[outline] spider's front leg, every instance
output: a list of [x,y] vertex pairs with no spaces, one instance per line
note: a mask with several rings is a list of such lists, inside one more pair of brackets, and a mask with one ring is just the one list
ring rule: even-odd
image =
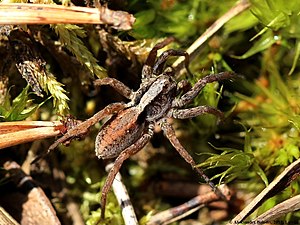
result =
[[46,152],[42,154],[35,158],[32,162],[32,164],[36,162],[48,154],[56,148],[60,143],[64,143],[71,140],[75,138],[78,138],[83,136],[88,132],[89,128],[101,120],[105,117],[110,115],[116,113],[125,108],[126,105],[123,103],[112,103],[85,121],[78,124],[74,127],[67,131],[62,137],[57,140],[50,146]]
[[120,81],[114,78],[106,77],[107,78],[98,79],[93,82],[94,86],[97,86],[108,85],[115,89],[116,91],[126,98],[132,100],[133,96],[133,91],[123,83]]
[[221,121],[224,117],[224,114],[219,110],[213,107],[204,105],[206,106],[201,106],[185,109],[172,109],[168,112],[167,116],[170,117],[172,117],[176,119],[186,119],[196,117],[200,115],[207,114],[211,114],[216,116],[220,118]]
[[[105,219],[105,211],[106,201],[107,195],[111,187],[113,182],[116,175],[120,169],[124,161],[130,157],[130,156],[135,154],[139,151],[148,143],[151,138],[153,134],[153,124],[150,124],[149,127],[148,133],[143,134],[135,143],[131,145],[121,152],[119,156],[116,159],[113,166],[109,172],[106,180],[104,185],[102,189],[101,202],[101,219]],[[126,204],[124,204],[125,206],[126,208]]]
[[186,51],[180,50],[169,49],[169,50],[164,51],[158,58],[153,67],[153,74],[157,75],[161,74],[164,70],[164,67],[167,60],[170,56],[184,56],[185,58],[184,63],[185,61],[185,67],[187,71],[189,74],[190,75],[192,74],[188,67],[189,63],[189,55]]
[[212,189],[221,199],[227,200],[223,193],[218,189],[206,175],[202,169],[198,167],[192,157],[187,151],[181,144],[177,138],[175,134],[175,132],[172,126],[168,123],[166,119],[162,119],[159,123],[164,133],[169,140],[172,145],[177,151],[185,161],[191,165],[193,169],[195,169],[199,174]]
[[155,45],[149,53],[142,70],[142,79],[151,77],[153,72],[153,68],[155,64],[158,50],[163,48],[169,44],[174,41],[174,38],[172,37],[170,37]]
[[204,77],[198,81],[196,83],[193,87],[178,99],[175,99],[172,103],[172,107],[176,108],[180,108],[190,103],[200,92],[206,85],[206,84],[211,83],[217,81],[225,80],[228,79],[233,78],[237,75],[233,72],[223,72],[216,74],[212,74]]

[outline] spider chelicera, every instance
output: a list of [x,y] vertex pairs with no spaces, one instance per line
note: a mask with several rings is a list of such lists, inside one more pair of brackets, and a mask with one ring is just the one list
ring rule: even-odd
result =
[[188,71],[189,55],[184,51],[171,49],[164,52],[157,58],[157,51],[170,43],[174,39],[168,38],[163,41],[155,45],[149,54],[142,71],[142,80],[138,91],[133,91],[121,82],[113,78],[107,78],[99,79],[94,81],[94,86],[109,85],[126,98],[130,100],[129,103],[113,103],[107,106],[90,118],[68,130],[65,134],[49,147],[47,154],[61,143],[64,143],[87,133],[89,128],[105,117],[112,116],[102,127],[97,136],[95,144],[95,150],[97,157],[104,159],[116,158],[102,189],[101,204],[101,218],[104,218],[106,201],[107,194],[111,187],[114,179],[124,161],[134,154],[141,150],[149,141],[153,135],[154,125],[158,124],[173,146],[185,161],[191,165],[210,186],[220,198],[224,198],[224,196],[205,174],[202,169],[198,167],[191,156],[180,143],[176,136],[171,124],[168,122],[167,118],[184,119],[195,117],[207,113],[220,117],[222,114],[219,110],[209,106],[200,106],[182,109],[195,98],[207,83],[218,81],[234,77],[234,73],[230,72],[209,75],[197,81],[195,85],[187,91],[182,96],[177,97],[178,93],[182,90],[182,85],[176,82],[174,78],[175,71],[169,68],[165,68],[165,63],[170,56],[185,56],[185,66]]

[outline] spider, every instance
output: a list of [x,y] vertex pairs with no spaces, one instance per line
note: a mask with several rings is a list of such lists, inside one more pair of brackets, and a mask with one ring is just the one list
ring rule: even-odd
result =
[[205,174],[201,168],[197,167],[195,162],[191,156],[181,144],[175,135],[172,125],[168,122],[167,118],[184,119],[195,117],[207,113],[221,117],[222,113],[219,110],[209,106],[199,106],[191,108],[181,109],[191,102],[199,93],[206,84],[217,81],[234,77],[234,73],[230,72],[225,72],[217,74],[209,75],[201,79],[180,97],[176,97],[182,89],[185,83],[176,83],[174,76],[176,71],[165,68],[165,63],[170,56],[185,56],[185,66],[188,72],[189,56],[185,51],[172,49],[165,51],[157,58],[157,51],[172,42],[174,38],[168,38],[163,41],[155,45],[150,52],[142,69],[142,80],[138,91],[133,91],[121,82],[113,78],[108,78],[99,79],[94,81],[94,86],[109,85],[126,98],[130,100],[128,103],[112,103],[85,121],[76,125],[70,129],[60,138],[50,146],[46,154],[55,149],[58,145],[79,137],[88,132],[88,129],[105,117],[111,116],[109,120],[102,126],[96,138],[95,145],[95,151],[98,158],[107,159],[116,158],[113,167],[109,172],[105,183],[102,189],[101,202],[101,218],[105,218],[105,208],[107,195],[112,185],[114,179],[124,161],[141,150],[150,140],[153,135],[154,125],[158,124],[169,141],[185,161],[191,165],[194,170],[200,175],[221,198],[226,198]]

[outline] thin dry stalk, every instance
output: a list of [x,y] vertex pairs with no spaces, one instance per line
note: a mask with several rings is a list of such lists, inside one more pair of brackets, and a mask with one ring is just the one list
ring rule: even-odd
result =
[[59,121],[18,121],[14,122],[0,122],[0,149],[16,145],[33,141],[41,139],[53,137],[59,135],[64,128],[64,125]]
[[[192,59],[197,55],[199,51],[201,46],[212,36],[225,24],[231,19],[236,16],[250,7],[250,3],[246,0],[241,0],[238,4],[234,6],[221,17],[217,20],[199,37],[186,51],[190,56],[190,60],[194,60]],[[172,67],[179,71],[184,68],[184,61],[182,57],[180,57],[173,63]]]
[[297,195],[275,206],[269,210],[259,216],[254,220],[250,221],[252,222],[247,224],[248,225],[254,224],[258,224],[271,223],[272,225],[273,221],[275,224],[275,220],[291,212],[297,211],[300,210],[300,195]]
[[245,219],[256,209],[265,201],[275,195],[279,192],[283,190],[288,186],[290,185],[290,183],[298,177],[300,173],[300,159],[298,159],[287,167],[285,169],[281,174],[277,177],[258,195],[234,218],[227,225],[237,224],[241,223]]
[[[168,224],[172,222],[176,221],[203,207],[207,204],[211,202],[216,201],[220,199],[218,195],[217,195],[212,191],[210,191],[210,192],[196,196],[187,202],[183,204],[167,210],[161,212],[151,217],[150,221],[146,224],[149,225],[153,225]],[[225,185],[221,185],[219,188],[226,198],[230,199],[230,193],[229,188]]]
[[79,7],[71,6],[73,7],[67,7],[53,4],[49,5],[45,4],[32,4],[13,3],[9,4],[0,4],[0,25],[15,24],[71,24],[107,24],[112,26],[113,28],[121,30],[130,30],[135,20],[135,18],[130,14],[126,12],[120,11],[114,11],[104,7],[97,8]]
[[19,225],[19,224],[10,214],[5,211],[5,209],[0,206],[0,224],[11,225]]
[[[112,185],[112,188],[122,211],[122,215],[124,220],[125,225],[138,225],[138,221],[134,211],[134,209],[132,205],[125,185],[123,184],[121,174],[117,173]],[[107,172],[113,167],[113,163],[111,163],[106,166],[106,170]]]

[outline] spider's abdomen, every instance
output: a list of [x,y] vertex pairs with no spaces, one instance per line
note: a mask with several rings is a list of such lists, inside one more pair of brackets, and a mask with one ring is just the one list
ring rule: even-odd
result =
[[131,107],[122,111],[113,117],[107,122],[104,125],[101,129],[96,138],[95,149],[97,157],[105,159],[113,158],[117,157],[120,153],[128,147],[136,142],[139,138],[143,132],[144,128],[144,123],[139,123],[138,119],[139,115],[135,107]]

